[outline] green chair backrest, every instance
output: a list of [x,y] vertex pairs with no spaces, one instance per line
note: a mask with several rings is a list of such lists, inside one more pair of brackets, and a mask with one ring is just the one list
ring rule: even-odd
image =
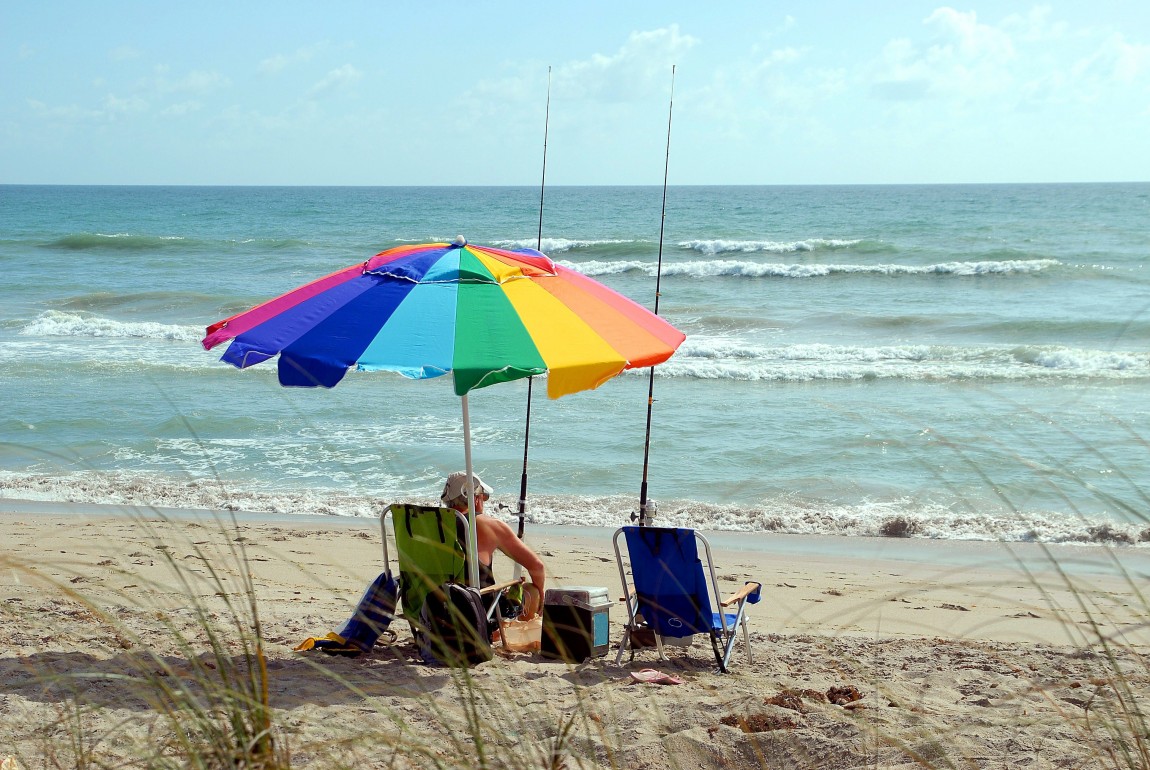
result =
[[418,623],[421,609],[429,592],[449,581],[466,583],[466,519],[454,509],[408,504],[394,504],[389,507],[392,513],[400,576],[400,598],[403,614],[411,622]]

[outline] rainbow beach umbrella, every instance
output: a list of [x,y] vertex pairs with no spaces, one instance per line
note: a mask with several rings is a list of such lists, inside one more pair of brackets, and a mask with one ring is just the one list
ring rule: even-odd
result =
[[[466,471],[472,474],[467,394],[474,389],[546,373],[548,394],[551,399],[597,387],[626,369],[653,366],[667,360],[684,340],[684,334],[644,307],[589,278],[557,264],[537,250],[516,251],[473,245],[460,236],[452,242],[401,246],[385,250],[365,262],[347,267],[208,327],[202,343],[206,350],[232,340],[221,359],[241,369],[278,356],[278,379],[283,386],[334,387],[350,369],[392,371],[418,380],[451,374],[455,393],[462,397]],[[471,576],[478,576],[478,567],[472,563]],[[470,542],[475,544],[473,516]]]

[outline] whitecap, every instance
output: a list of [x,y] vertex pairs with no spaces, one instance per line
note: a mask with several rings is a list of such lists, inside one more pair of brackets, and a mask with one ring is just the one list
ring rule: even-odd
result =
[[[767,278],[813,278],[840,275],[910,276],[946,275],[963,276],[1026,274],[1039,272],[1061,266],[1061,261],[1048,259],[1025,260],[954,262],[925,265],[878,264],[792,264],[721,260],[695,261],[663,263],[662,276],[679,276],[693,278],[726,277]],[[635,272],[655,276],[659,268],[656,262],[634,260],[614,261],[600,261],[591,260],[583,262],[560,261],[559,264],[589,276],[596,276]]]
[[753,253],[751,252],[776,253],[810,252],[822,249],[831,249],[846,248],[860,243],[862,239],[842,239],[813,238],[794,241],[746,240],[720,239],[690,240],[678,242],[678,247],[712,255],[731,252]]
[[182,341],[197,341],[203,337],[203,328],[197,326],[166,324],[154,322],[129,322],[100,317],[60,311],[48,311],[23,326],[18,333],[29,336],[143,338]]

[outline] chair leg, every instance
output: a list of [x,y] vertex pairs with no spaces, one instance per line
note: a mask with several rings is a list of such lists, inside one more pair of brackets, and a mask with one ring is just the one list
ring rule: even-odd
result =
[[500,645],[506,648],[506,640],[503,631],[504,622],[502,616],[499,606],[499,602],[503,595],[504,591],[498,591],[487,614],[488,628],[489,639],[492,633],[490,626],[493,619],[500,634]]
[[730,637],[727,641],[724,657],[724,664],[728,666],[738,641],[738,636],[737,629],[733,628],[731,630]]
[[720,673],[728,673],[727,664],[729,660],[729,644],[721,632],[712,630],[710,636],[712,647]]
[[669,659],[666,655],[663,643],[662,637],[659,633],[654,633],[658,655],[658,659],[661,661],[669,661]]
[[[621,640],[618,653],[615,661],[616,665],[620,665],[624,652],[630,647],[631,641],[631,628],[628,624],[624,631],[623,639]],[[634,652],[632,648],[631,658],[634,659]]]
[[748,661],[752,662],[749,640],[749,635],[745,610],[745,603],[739,603],[738,610],[734,622],[729,631],[729,638],[724,638],[725,648],[721,667],[724,672],[738,640],[739,625],[743,631],[743,637],[748,657]]

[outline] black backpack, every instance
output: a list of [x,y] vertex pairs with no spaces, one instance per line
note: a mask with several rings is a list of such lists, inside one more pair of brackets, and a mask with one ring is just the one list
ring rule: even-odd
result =
[[421,611],[421,632],[418,639],[422,658],[453,667],[465,667],[490,660],[493,654],[484,603],[478,589],[449,581],[428,594]]

